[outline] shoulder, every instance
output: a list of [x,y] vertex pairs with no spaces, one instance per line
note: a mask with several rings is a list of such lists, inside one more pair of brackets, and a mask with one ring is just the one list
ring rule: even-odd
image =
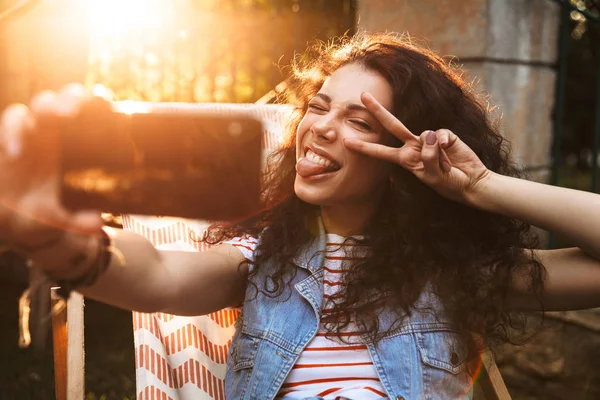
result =
[[231,245],[235,247],[243,254],[246,259],[250,261],[254,261],[254,253],[257,247],[258,243],[258,238],[254,236],[248,235],[242,235],[244,236],[235,237],[231,239],[222,242],[222,244],[227,244]]

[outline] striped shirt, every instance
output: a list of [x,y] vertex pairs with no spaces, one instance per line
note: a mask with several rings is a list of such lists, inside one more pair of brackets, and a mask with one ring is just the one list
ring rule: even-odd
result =
[[[381,384],[366,346],[361,341],[353,322],[341,331],[345,341],[339,340],[335,334],[326,337],[324,323],[320,325],[318,332],[302,353],[282,386],[277,398],[298,399],[315,396],[333,400],[337,398],[358,399],[387,399],[384,388]],[[345,242],[345,237],[328,233],[323,269],[324,275],[323,286],[324,298],[321,315],[326,316],[335,298],[344,284],[343,269],[346,263],[361,260],[369,249],[352,241]],[[227,242],[240,249],[247,259],[252,260],[257,241],[252,237],[234,238]]]

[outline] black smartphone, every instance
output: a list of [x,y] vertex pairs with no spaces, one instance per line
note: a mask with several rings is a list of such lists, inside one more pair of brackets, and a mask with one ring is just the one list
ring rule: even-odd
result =
[[258,211],[260,199],[261,147],[263,129],[262,122],[242,110],[232,111],[213,110],[201,105],[176,103],[111,102],[95,97],[84,103],[77,115],[62,122],[60,132],[60,141],[62,185],[62,202],[69,210],[96,209],[102,212],[169,216],[223,221],[242,219]]

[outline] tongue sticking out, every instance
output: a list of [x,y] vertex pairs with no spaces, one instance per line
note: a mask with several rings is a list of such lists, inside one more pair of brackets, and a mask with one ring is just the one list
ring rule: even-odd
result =
[[296,170],[299,175],[303,177],[308,177],[320,174],[331,171],[332,169],[314,162],[310,161],[305,157],[298,159],[296,166]]

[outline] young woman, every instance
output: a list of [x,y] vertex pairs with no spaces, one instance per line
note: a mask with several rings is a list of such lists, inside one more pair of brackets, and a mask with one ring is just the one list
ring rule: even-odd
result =
[[[486,106],[443,58],[392,35],[360,35],[332,46],[319,48],[293,69],[292,97],[298,107],[284,147],[274,155],[265,180],[265,212],[239,224],[214,226],[205,240],[222,243],[203,253],[156,251],[147,240],[130,232],[110,231],[110,244],[102,233],[98,212],[69,213],[59,205],[55,132],[36,132],[36,121],[48,114],[71,114],[84,96],[81,88],[73,85],[58,93],[41,93],[28,106],[13,105],[3,113],[0,164],[0,238],[41,266],[51,276],[93,298],[127,309],[188,315],[206,314],[226,306],[244,305],[229,354],[226,387],[228,399],[270,399],[274,398],[423,399],[468,398],[480,349],[506,339],[514,312],[600,307],[600,196],[521,180],[510,163],[506,143],[489,120]],[[530,224],[568,236],[579,248],[537,251]],[[125,267],[106,250],[113,245],[124,257]]]

